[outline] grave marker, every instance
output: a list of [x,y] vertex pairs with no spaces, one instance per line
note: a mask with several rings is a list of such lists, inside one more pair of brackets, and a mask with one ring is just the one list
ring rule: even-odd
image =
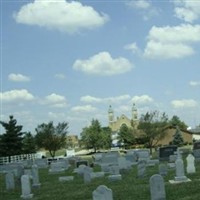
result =
[[107,187],[104,185],[100,185],[100,187],[99,185],[95,191],[93,191],[93,200],[113,200],[113,197],[112,190]]
[[150,182],[150,186],[151,200],[166,200],[166,195],[164,181],[162,176],[157,174],[156,174],[152,176],[151,175]]
[[33,194],[31,194],[30,179],[29,175],[22,175],[21,178],[21,183],[22,193],[21,198],[25,199],[29,199],[33,197]]

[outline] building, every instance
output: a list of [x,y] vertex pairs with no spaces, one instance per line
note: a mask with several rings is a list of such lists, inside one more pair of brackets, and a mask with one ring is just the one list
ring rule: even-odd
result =
[[130,109],[132,118],[130,120],[126,115],[122,114],[120,117],[116,117],[116,119],[114,115],[114,110],[113,110],[111,105],[109,106],[108,113],[108,122],[110,129],[111,127],[112,133],[112,144],[113,146],[117,146],[118,145],[118,141],[117,136],[118,138],[118,133],[122,125],[126,124],[128,126],[126,127],[137,129],[138,124],[139,122],[138,118],[138,114],[137,110],[135,106],[135,104],[133,104],[132,107],[132,109]]
[[67,147],[70,148],[68,147],[72,148],[76,148],[79,147],[79,140],[77,135],[67,135],[66,138]]
[[131,114],[132,118],[130,120],[126,115],[122,114],[119,118],[118,116],[115,120],[114,111],[111,106],[111,105],[109,106],[108,113],[108,117],[109,127],[111,128],[112,132],[117,132],[119,131],[121,126],[124,124],[126,124],[128,127],[133,128],[137,128],[139,122],[138,117],[137,109],[136,108],[134,103],[131,110]]
[[[163,138],[158,141],[157,145],[163,146],[168,145],[170,145],[174,138],[174,134],[176,133],[177,129],[177,127],[175,126],[167,126],[164,131],[165,135]],[[188,130],[180,129],[181,134],[184,142],[186,144],[192,144],[193,142],[193,136],[192,132]]]

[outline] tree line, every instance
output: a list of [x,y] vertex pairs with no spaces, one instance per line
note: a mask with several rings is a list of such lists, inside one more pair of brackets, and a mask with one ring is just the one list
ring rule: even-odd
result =
[[[21,125],[17,125],[17,120],[11,115],[8,122],[0,121],[0,125],[5,129],[5,133],[0,135],[0,157],[4,157],[8,156],[24,154],[35,153],[39,149],[44,149],[48,151],[53,158],[57,150],[67,147],[66,137],[68,133],[68,122],[61,122],[56,125],[51,121],[47,123],[43,123],[38,125],[35,129],[36,134],[34,136],[29,132],[22,132],[23,126]],[[177,131],[171,144],[181,145],[183,144],[183,140],[179,129],[186,129],[187,125],[176,116],[173,116],[170,120],[165,113],[160,113],[157,111],[152,112],[148,112],[141,116],[137,129],[133,126],[128,128],[126,124],[122,124],[117,134],[117,139],[118,143],[117,145],[127,149],[132,147],[137,144],[141,144],[148,148],[152,151],[152,148],[156,146],[158,141],[165,136],[165,127],[170,125],[177,127]],[[102,127],[100,123],[97,119],[91,119],[91,125],[83,128],[80,134],[80,139],[79,143],[82,148],[90,149],[94,149],[94,153],[95,152],[100,149],[110,149],[112,146],[112,130],[108,127]]]

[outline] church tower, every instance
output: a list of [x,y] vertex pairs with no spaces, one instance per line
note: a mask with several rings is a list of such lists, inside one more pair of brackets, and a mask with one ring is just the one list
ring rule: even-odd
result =
[[138,115],[137,110],[135,104],[136,103],[133,103],[132,110],[132,119],[133,121],[137,121],[138,119]]
[[109,123],[114,121],[114,112],[110,104],[108,111],[108,115]]

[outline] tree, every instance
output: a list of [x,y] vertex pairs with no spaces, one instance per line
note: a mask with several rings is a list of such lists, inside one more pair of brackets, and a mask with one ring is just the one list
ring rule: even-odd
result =
[[176,131],[174,135],[173,134],[173,139],[172,144],[175,145],[179,146],[183,146],[184,142],[181,132],[178,126],[176,127]]
[[36,153],[36,145],[34,136],[29,132],[26,132],[24,135],[23,139],[22,143],[23,141],[23,153],[25,154]]
[[179,128],[184,130],[187,129],[188,126],[182,121],[180,119],[178,116],[174,115],[169,122],[170,125],[174,126],[178,126]]
[[22,143],[24,133],[22,131],[23,126],[19,125],[17,125],[17,121],[12,115],[10,116],[9,117],[9,122],[6,122],[0,121],[0,123],[4,128],[6,132],[1,136],[1,141],[0,152],[1,156],[6,156],[19,155],[23,153],[23,141]]
[[66,146],[66,136],[68,132],[67,130],[68,128],[68,123],[66,122],[58,123],[55,127],[52,121],[46,124],[47,123],[45,123],[38,125],[39,126],[35,129],[36,131],[36,135],[35,137],[37,146],[40,148],[43,148],[49,151],[51,157],[55,157],[55,155],[56,151]]
[[94,119],[91,121],[91,125],[88,127],[83,128],[81,135],[81,141],[85,146],[88,150],[89,149],[93,148],[95,152],[99,149],[102,148],[109,148],[111,145],[111,129],[107,127],[102,128],[99,121]]
[[123,144],[125,148],[126,149],[130,147],[130,146],[134,144],[135,140],[133,133],[133,130],[126,125],[127,124],[122,124],[122,126],[120,128],[118,135],[119,143]]
[[165,136],[165,132],[163,130],[165,126],[166,126],[168,122],[168,118],[166,114],[162,112],[161,116],[158,111],[154,111],[152,112],[148,112],[144,115],[142,115],[138,126],[138,129],[140,129],[143,131],[143,135],[141,136],[146,142],[147,147],[150,148],[150,152],[152,155],[152,148],[156,146],[159,140],[163,138]]
[[108,149],[111,148],[112,143],[112,139],[111,136],[112,132],[111,128],[107,127],[102,127],[101,132],[102,139],[102,143],[101,147],[104,149]]

